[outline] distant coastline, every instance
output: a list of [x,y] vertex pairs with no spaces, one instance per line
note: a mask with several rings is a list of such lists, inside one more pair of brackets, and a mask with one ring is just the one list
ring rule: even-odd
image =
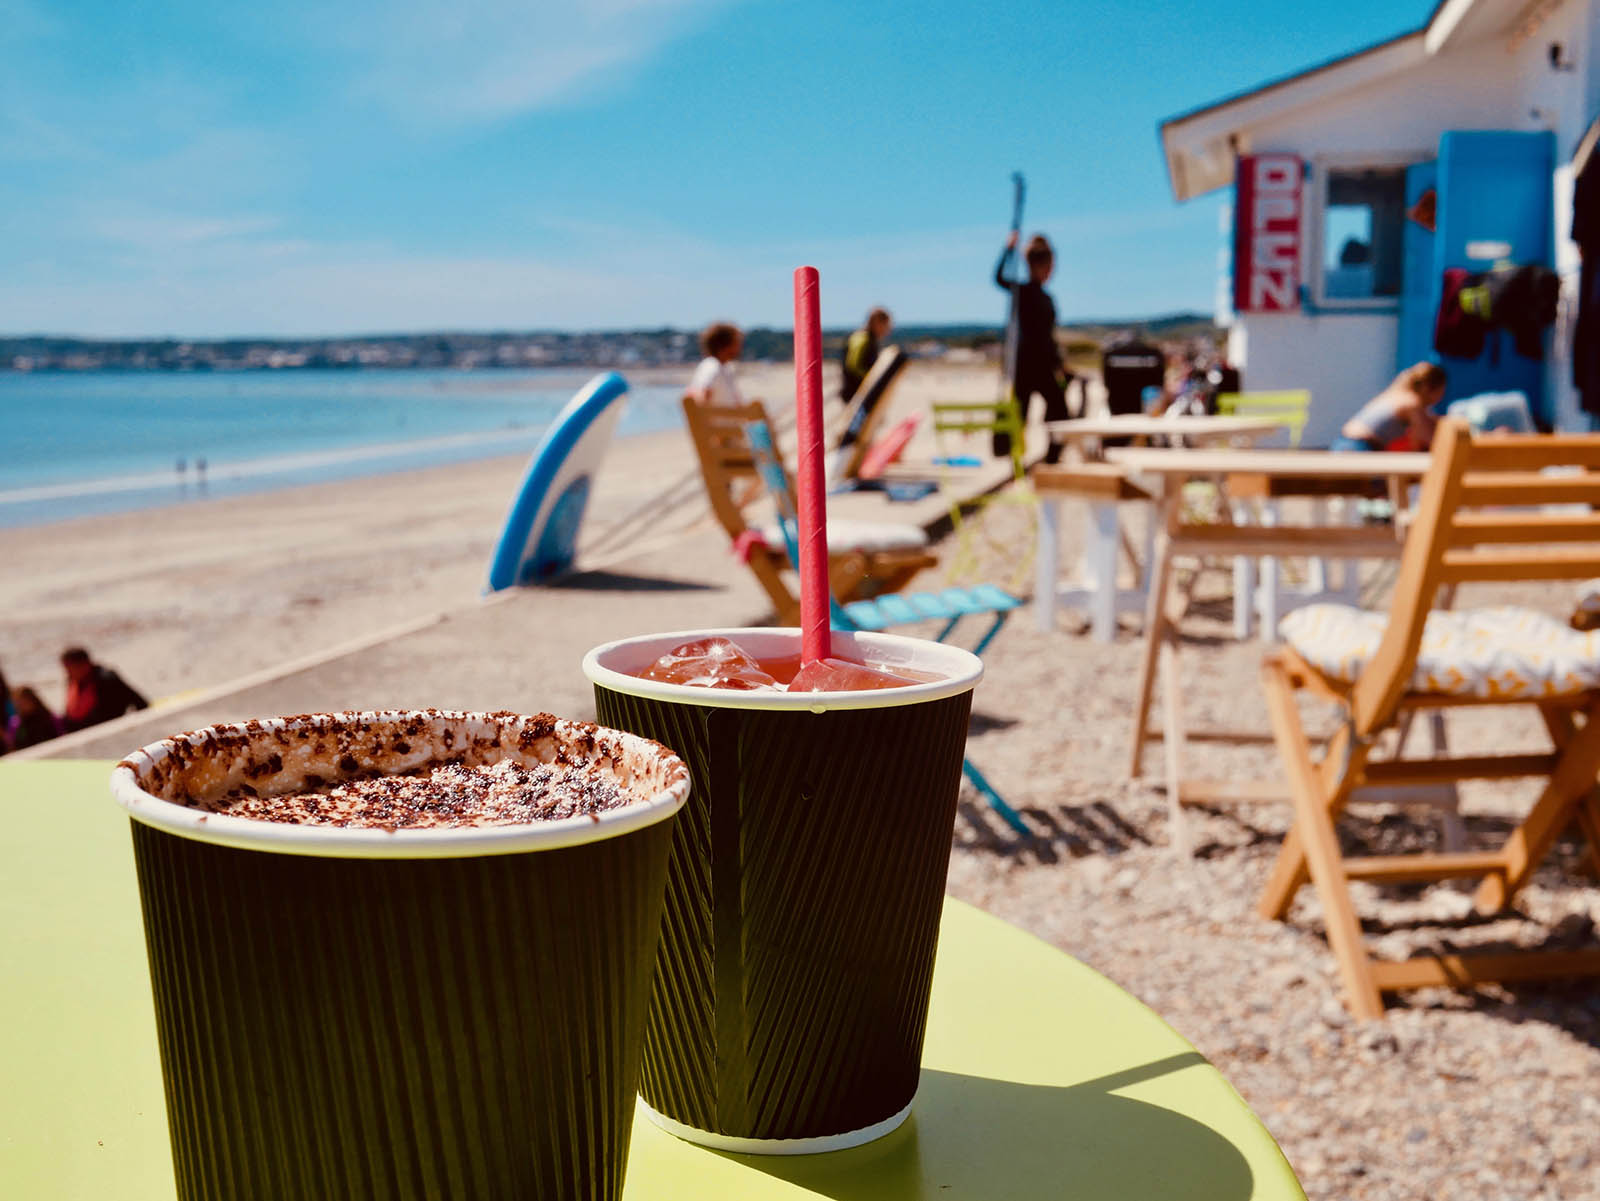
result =
[[[696,330],[660,329],[619,331],[442,332],[320,338],[146,339],[98,339],[50,335],[0,336],[0,372],[154,371],[159,372],[440,369],[477,370],[547,368],[645,368],[689,365],[699,358]],[[999,326],[985,324],[899,325],[894,339],[919,357],[998,355],[1001,333]],[[1099,343],[1114,330],[1133,329],[1158,340],[1216,339],[1219,332],[1208,315],[1186,312],[1147,318],[1068,323],[1059,329],[1065,343]],[[746,330],[745,358],[780,362],[792,356],[791,330],[755,327]],[[849,331],[842,329],[825,333],[824,352],[835,355]]]

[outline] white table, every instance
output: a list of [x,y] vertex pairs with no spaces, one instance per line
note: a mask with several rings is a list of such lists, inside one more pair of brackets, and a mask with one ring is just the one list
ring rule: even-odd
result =
[[[1152,734],[1147,725],[1158,663],[1163,682],[1163,738],[1168,799],[1172,815],[1175,847],[1185,851],[1181,804],[1234,799],[1261,799],[1261,788],[1238,782],[1184,782],[1181,763],[1185,726],[1178,672],[1178,620],[1170,596],[1174,585],[1173,561],[1179,554],[1299,555],[1349,559],[1399,557],[1403,548],[1401,512],[1407,486],[1425,475],[1431,459],[1426,453],[1375,453],[1318,451],[1125,449],[1109,450],[1108,459],[1133,477],[1149,477],[1158,500],[1155,559],[1149,593],[1130,761],[1130,777],[1141,775],[1143,747]],[[1366,495],[1379,481],[1397,507],[1392,527],[1310,526],[1247,526],[1185,522],[1181,500],[1183,484],[1196,479],[1217,479],[1228,497],[1271,498],[1314,495]]]
[[[1052,631],[1060,607],[1082,608],[1090,614],[1092,638],[1107,643],[1114,638],[1118,612],[1144,610],[1151,567],[1155,522],[1146,521],[1144,554],[1135,587],[1126,590],[1117,586],[1117,558],[1122,539],[1118,505],[1129,502],[1149,503],[1149,493],[1127,479],[1125,471],[1103,462],[1106,439],[1130,439],[1141,443],[1156,437],[1177,437],[1196,445],[1252,441],[1286,429],[1286,421],[1276,417],[1152,416],[1134,414],[1051,422],[1044,425],[1053,443],[1076,448],[1084,463],[1036,467],[1032,478],[1040,503],[1036,558],[1035,619],[1040,630]],[[1063,583],[1060,578],[1060,506],[1067,497],[1087,501],[1088,508],[1084,558],[1079,568],[1080,581]]]

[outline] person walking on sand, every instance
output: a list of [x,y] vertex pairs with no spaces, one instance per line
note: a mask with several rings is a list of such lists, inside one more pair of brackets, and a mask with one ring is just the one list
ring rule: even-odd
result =
[[722,407],[738,407],[745,403],[737,384],[731,364],[742,354],[743,336],[739,326],[719,321],[706,327],[699,338],[704,357],[696,367],[686,392],[702,404]]
[[1404,436],[1411,450],[1427,451],[1430,447],[1439,418],[1432,410],[1443,398],[1448,378],[1443,367],[1429,362],[1420,362],[1401,372],[1385,390],[1368,402],[1344,424],[1330,449],[1338,451],[1382,451]]
[[67,677],[67,699],[62,723],[66,732],[82,729],[120,717],[130,710],[142,710],[148,708],[148,702],[113,670],[95,663],[83,647],[70,647],[61,653],[60,661]]
[[62,731],[61,724],[31,688],[23,687],[15,691],[16,710],[5,726],[5,738],[10,750],[16,751],[45,742],[58,736]]
[[882,341],[892,331],[892,320],[888,310],[876,306],[869,313],[863,326],[850,334],[846,341],[842,357],[842,377],[841,400],[847,404],[852,400],[878,357]]
[[[1069,419],[1063,375],[1064,368],[1054,334],[1056,316],[1053,300],[1043,287],[1053,274],[1054,256],[1050,243],[1042,234],[1030,238],[1023,253],[1030,278],[1021,284],[1010,279],[1007,273],[1018,245],[1018,235],[1014,230],[1009,236],[995,271],[995,281],[1002,289],[1012,293],[1017,326],[1016,354],[1012,385],[1024,425],[1035,393],[1044,398],[1044,415],[1047,422]],[[993,437],[993,452],[999,458],[1010,454],[1010,435],[996,432]],[[1044,458],[1047,463],[1058,463],[1063,447],[1057,443],[1052,443]]]

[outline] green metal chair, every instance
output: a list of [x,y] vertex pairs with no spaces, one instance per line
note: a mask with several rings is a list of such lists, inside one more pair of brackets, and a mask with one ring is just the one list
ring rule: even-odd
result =
[[1283,421],[1288,430],[1290,447],[1298,448],[1309,417],[1311,393],[1305,390],[1285,390],[1218,394],[1217,409],[1220,416],[1269,417]]
[[[1014,563],[1007,585],[1015,589],[1031,575],[1036,538],[1037,502],[1027,479],[1024,461],[1025,433],[1022,411],[1014,392],[1008,391],[1004,399],[996,402],[933,402],[933,428],[939,448],[935,462],[940,468],[981,467],[987,460],[990,442],[995,434],[1007,434],[1013,479],[1010,487],[963,504],[954,501],[951,506],[952,527],[958,537],[948,570],[952,579],[974,579],[982,570],[978,539],[983,536],[992,550]],[[1014,544],[993,536],[986,536],[978,514],[997,500],[1027,506],[1028,530]],[[947,435],[982,436],[984,452],[977,456],[955,456],[945,453]]]

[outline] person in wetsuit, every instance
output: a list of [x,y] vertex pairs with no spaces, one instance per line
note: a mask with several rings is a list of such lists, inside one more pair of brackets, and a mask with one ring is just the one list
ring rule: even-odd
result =
[[892,320],[888,311],[880,306],[871,310],[863,326],[850,334],[846,341],[842,358],[842,377],[841,400],[847,404],[852,401],[878,356],[882,340],[887,337],[892,327]]
[[[1019,239],[1015,231],[1009,237],[994,274],[997,285],[1013,294],[1017,326],[1015,362],[1012,383],[1024,424],[1027,420],[1033,394],[1042,395],[1046,421],[1066,420],[1070,416],[1066,401],[1063,365],[1055,339],[1055,306],[1044,286],[1053,273],[1054,257],[1050,242],[1041,234],[1029,239],[1024,252],[1029,277],[1026,283],[1012,282],[1007,273]],[[993,452],[998,458],[1010,455],[1010,435],[997,432],[993,437]],[[1053,442],[1045,456],[1047,464],[1059,461],[1063,447]]]

